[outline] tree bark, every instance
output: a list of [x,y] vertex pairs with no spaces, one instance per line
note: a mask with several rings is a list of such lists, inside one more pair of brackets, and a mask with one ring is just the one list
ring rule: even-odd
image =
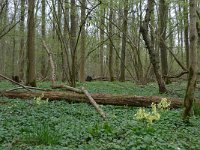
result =
[[62,81],[68,80],[69,82],[69,76],[71,71],[69,63],[69,52],[68,54],[69,48],[69,21],[69,0],[65,0],[64,5],[64,33],[63,38],[64,38],[63,42],[62,57]]
[[188,81],[187,88],[184,101],[184,106],[183,119],[187,121],[189,121],[189,117],[191,116],[193,103],[194,101],[194,93],[196,85],[197,73],[197,44],[198,40],[196,24],[197,18],[196,9],[197,11],[197,1],[195,0],[190,0],[190,5],[189,9],[190,15],[190,63]]
[[71,68],[72,71],[70,77],[70,85],[74,87],[76,86],[76,77],[77,69],[75,68],[77,68],[76,64],[77,66],[77,61],[76,46],[76,36],[77,28],[76,13],[76,2],[75,0],[71,0],[71,11],[70,15],[71,23],[70,38],[70,48],[72,61]]
[[[13,43],[12,60],[12,64],[11,62],[12,66],[11,64],[12,68],[12,76],[15,76],[16,72],[15,67],[16,69],[15,63],[16,65],[16,57],[15,59],[16,53],[16,34],[15,36],[16,32],[16,27],[14,27],[13,31],[14,29],[13,34],[13,39],[12,37],[13,41],[12,39]],[[15,1],[14,3],[14,11],[16,14],[17,10],[17,5]],[[14,20],[14,24],[16,24],[16,16],[15,14],[13,18]]]
[[168,72],[168,61],[167,56],[166,39],[166,31],[167,27],[168,13],[168,5],[166,0],[160,0],[159,11],[159,40],[160,51],[162,70],[162,75],[164,78],[166,84],[170,83],[169,78],[167,78]]
[[35,0],[28,0],[28,29],[27,46],[27,68],[26,85],[27,85],[35,87],[36,85],[36,76],[35,59],[35,27],[34,16]]
[[188,37],[189,39],[188,34],[188,0],[185,0],[184,9],[183,11],[184,15],[184,40],[185,46],[186,60],[186,64],[188,70],[189,68],[189,41]]
[[123,31],[122,42],[121,57],[120,72],[120,74],[119,81],[124,82],[125,80],[125,64],[126,60],[125,62],[126,46],[126,39],[127,35],[128,21],[127,23],[128,19],[128,0],[126,0],[124,5],[124,9],[123,24]]
[[104,26],[105,22],[105,9],[103,5],[100,5],[101,16],[100,23],[100,44],[101,42],[100,49],[100,56],[99,54],[100,60],[100,77],[104,77],[104,65],[103,61],[104,53],[104,43],[103,45],[104,39],[104,28],[105,24]]
[[[42,25],[41,25],[42,27],[41,28],[42,38],[45,42],[46,30],[46,16],[45,12],[46,8],[46,3],[45,5],[46,0],[43,0],[41,1],[42,5]],[[44,78],[46,73],[46,59],[45,55],[46,57],[45,52],[44,46],[42,49],[41,56],[41,74],[42,78]]]
[[25,54],[24,39],[24,28],[25,12],[25,0],[21,0],[21,11],[20,18],[21,16],[20,25],[20,34],[22,35],[21,37],[20,44],[19,59],[19,77],[22,81],[24,78],[24,74],[25,58]]
[[[101,94],[91,94],[91,95],[95,101],[99,104],[117,105],[126,106],[148,107],[150,107],[152,103],[152,102],[157,103],[159,103],[160,102],[162,98],[157,96],[148,96],[150,97],[144,96],[135,96],[121,95]],[[44,95],[43,99],[56,100],[65,100],[69,102],[80,102],[89,103],[88,99],[84,94],[80,94],[69,92],[49,91],[47,92],[15,92],[11,91],[13,92],[4,92],[1,96],[7,97],[10,98],[18,98],[26,100],[32,98],[37,97],[41,97],[39,96]],[[183,106],[183,101],[182,101],[179,99],[168,98],[169,101],[171,101],[171,103],[170,107],[173,108],[179,108]],[[200,105],[199,102],[198,105]]]
[[80,40],[81,44],[80,52],[81,54],[79,55],[81,55],[80,59],[80,63],[79,78],[80,82],[84,82],[85,80],[85,52],[86,44],[85,46],[86,38],[85,22],[86,16],[86,0],[82,0],[81,3],[81,23],[82,27],[81,34],[81,42]]
[[[113,80],[114,82],[113,69],[113,45],[111,40],[113,39],[111,39],[110,38],[109,47],[109,74],[111,83]],[[113,18],[113,0],[111,0],[110,3],[110,7],[109,22],[109,37],[111,38],[113,33],[113,28],[112,24]]]
[[148,0],[148,4],[146,5],[148,5],[146,10],[145,21],[144,19],[143,23],[140,28],[140,31],[143,37],[143,41],[144,40],[149,53],[150,60],[152,64],[153,68],[156,78],[159,88],[159,92],[161,93],[165,93],[167,90],[165,86],[165,83],[162,77],[160,70],[159,62],[159,58],[157,52],[156,52],[154,47],[151,42],[150,37],[148,33],[148,26],[150,25],[148,25],[150,21],[151,15],[154,9],[154,1],[150,0]]

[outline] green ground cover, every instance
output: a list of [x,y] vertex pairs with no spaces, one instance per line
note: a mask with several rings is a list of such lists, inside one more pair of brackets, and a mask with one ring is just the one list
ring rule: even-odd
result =
[[[179,109],[160,112],[161,116],[160,120],[156,121],[151,125],[147,126],[148,125],[144,122],[136,120],[134,115],[139,108],[122,106],[101,106],[109,118],[104,122],[91,105],[79,103],[72,103],[70,104],[64,101],[42,102],[38,103],[32,99],[24,101],[17,99],[14,100],[0,97],[0,149],[56,149],[60,150],[65,149],[84,149],[82,150],[109,149],[123,150],[132,149],[145,150],[149,149],[178,150],[176,149],[186,150],[191,149],[195,150],[200,149],[200,117],[197,115],[192,117],[189,124],[182,123],[181,116],[182,109]],[[146,86],[138,86],[130,82],[123,83],[117,82],[110,83],[108,82],[92,82],[90,83],[78,84],[79,87],[82,86],[86,87],[91,93],[105,93],[120,94],[143,95],[158,95],[156,84],[150,84]],[[168,86],[168,89],[170,89],[171,93],[167,95],[162,95],[165,97],[183,97],[186,84],[184,83],[174,83]],[[6,82],[0,82],[0,88],[1,90],[13,87],[13,85]],[[40,83],[39,86],[44,88],[49,86],[49,83]],[[198,92],[196,95],[199,98]]]

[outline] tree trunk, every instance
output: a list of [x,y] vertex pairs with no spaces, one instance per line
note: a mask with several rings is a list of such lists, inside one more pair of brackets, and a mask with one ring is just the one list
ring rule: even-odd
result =
[[[15,67],[15,62],[16,58],[15,60],[16,53],[16,49],[15,51],[16,47],[16,40],[14,35],[13,37],[13,45],[12,58],[12,76],[15,76],[16,73],[15,69],[16,65]],[[16,32],[14,28],[14,34],[15,36],[15,32]]]
[[[183,63],[184,57],[183,53],[184,54],[183,44],[184,44],[183,40],[184,41],[183,35],[184,29],[183,19],[180,19],[179,25],[180,24],[179,30],[180,34],[180,40],[179,38],[180,43],[180,47],[179,45],[180,49],[179,47],[181,54],[181,59]],[[182,9],[182,6],[181,8],[180,3],[178,4],[179,6],[178,5],[178,10],[179,14],[178,12],[179,16],[180,14],[184,16]]]
[[157,52],[156,52],[154,47],[151,42],[150,37],[148,33],[148,25],[150,21],[151,15],[154,9],[154,1],[150,0],[148,0],[148,4],[146,5],[148,5],[146,10],[145,21],[144,19],[143,23],[140,28],[140,31],[143,37],[143,41],[144,40],[149,53],[151,63],[152,63],[153,68],[156,78],[159,87],[159,91],[160,93],[164,93],[168,90],[166,90],[164,79],[163,81],[162,76],[160,72],[159,59]]
[[26,81],[26,85],[32,86],[36,86],[36,76],[35,59],[35,30],[34,13],[35,4],[35,0],[28,0],[28,28],[27,45],[27,72]]
[[168,13],[168,5],[166,0],[160,0],[159,11],[159,40],[160,51],[162,70],[162,75],[164,78],[166,84],[170,83],[169,78],[167,78],[168,72],[168,61],[167,56],[166,39],[166,31],[167,27]]
[[25,0],[21,0],[21,12],[20,16],[21,14],[20,18],[21,16],[20,27],[20,34],[22,35],[20,40],[20,44],[19,59],[19,77],[22,81],[24,79],[24,75],[25,59],[25,47],[24,42],[25,44],[24,39],[24,28],[25,12]]
[[70,38],[70,48],[72,60],[71,68],[72,72],[70,76],[70,85],[73,87],[77,86],[76,85],[77,68],[76,70],[77,66],[77,61],[76,46],[76,32],[77,28],[76,13],[76,4],[75,0],[71,0],[71,11],[70,15],[71,23]]
[[194,100],[194,93],[196,84],[197,74],[197,40],[198,42],[197,30],[196,26],[197,16],[196,12],[197,8],[197,1],[195,0],[190,0],[190,4],[189,8],[190,14],[190,63],[189,72],[188,83],[185,97],[184,102],[184,106],[183,119],[187,121],[189,121],[189,117],[191,116],[192,111],[192,107]]
[[86,11],[86,0],[82,0],[81,3],[81,23],[82,27],[81,34],[81,39],[80,44],[81,42],[80,54],[81,52],[80,63],[79,78],[80,82],[84,82],[85,80],[85,51],[86,45],[85,47],[86,35],[85,27]]
[[113,0],[111,0],[110,3],[110,7],[109,22],[109,37],[111,38],[109,44],[109,73],[111,83],[113,80],[114,82],[113,69],[113,45],[111,39],[112,41],[113,27],[112,23],[113,19]]
[[104,28],[105,24],[104,26],[105,22],[105,9],[103,5],[100,5],[101,16],[100,23],[100,44],[101,42],[100,49],[100,56],[99,54],[100,60],[100,77],[103,77],[104,75],[104,65],[103,61],[104,57],[104,43],[103,45],[104,39]]
[[126,43],[127,31],[128,25],[127,20],[128,22],[128,0],[126,0],[124,5],[124,9],[123,24],[123,30],[122,28],[123,32],[122,41],[121,58],[120,70],[120,74],[119,81],[124,82],[125,80],[125,64],[126,60],[125,62]]
[[65,0],[64,7],[64,33],[63,37],[64,37],[63,43],[62,56],[62,81],[69,80],[69,79],[70,69],[71,71],[69,64],[69,57],[68,53],[69,49],[69,35],[68,37],[69,33],[69,3],[68,5],[69,1],[67,0]]
[[[16,69],[15,71],[16,65],[15,67],[16,61],[16,56],[15,58],[16,54],[16,27],[14,27],[13,31],[14,29],[13,33],[14,31],[13,36],[12,40],[13,39],[12,41],[14,42],[11,44],[13,44],[12,59],[12,66],[11,64],[12,68],[12,76],[15,76],[16,74]],[[18,7],[16,2],[14,2],[14,10],[15,14],[17,11],[17,7]],[[13,20],[14,20],[14,24],[16,24],[16,18],[17,20],[16,15],[14,15]]]
[[190,63],[189,58],[189,41],[188,37],[189,39],[188,34],[188,0],[185,0],[183,14],[184,12],[184,40],[185,46],[186,60],[186,64],[188,70],[189,68],[189,61]]
[[[46,16],[45,12],[46,8],[45,0],[43,0],[41,1],[42,5],[42,26],[41,28],[42,38],[45,42],[45,37],[46,33],[45,35],[46,31]],[[46,59],[45,50],[43,46],[41,54],[41,74],[42,78],[44,78],[46,73]]]
[[[144,67],[141,58],[142,60],[141,53],[142,53],[141,50],[142,49],[141,44],[141,35],[139,32],[137,35],[137,44],[136,53],[137,55],[135,60],[137,64],[135,67],[135,70],[137,70],[136,74],[137,76],[137,80],[140,82],[138,83],[145,84],[147,82],[147,78],[144,77]],[[141,25],[142,21],[142,1],[140,0],[140,2],[138,4],[137,9],[138,11],[137,16],[138,14],[137,20],[139,24],[139,26]],[[135,20],[134,18],[133,20],[134,14],[133,12],[132,21],[134,25]]]

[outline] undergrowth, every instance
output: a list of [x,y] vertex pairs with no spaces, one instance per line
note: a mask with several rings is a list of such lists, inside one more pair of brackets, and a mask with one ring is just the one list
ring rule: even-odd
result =
[[[198,115],[192,116],[190,124],[184,124],[181,118],[182,109],[174,109],[161,112],[161,117],[150,126],[146,126],[143,122],[138,121],[134,115],[135,115],[138,109],[134,107],[120,106],[101,105],[102,109],[106,112],[108,118],[105,122],[102,119],[93,107],[90,105],[82,103],[70,104],[64,101],[56,101],[41,103],[39,103],[35,100],[31,99],[24,101],[17,99],[8,99],[4,97],[0,97],[0,149],[58,149],[60,150],[65,149],[74,150],[78,149],[89,150],[109,149],[124,150],[129,149],[144,150],[148,149],[150,150],[161,149],[174,150],[178,149],[185,150],[195,150],[200,149],[200,119]],[[151,95],[158,94],[156,85],[154,84],[139,87],[130,82],[126,83],[122,83],[116,82],[112,83],[106,82],[92,82],[90,83],[78,84],[78,86],[85,86],[90,92],[95,93],[129,94],[134,95]],[[180,89],[184,87],[183,85],[174,84],[170,89]],[[3,84],[5,89],[9,89],[12,85]],[[42,87],[48,87],[49,83],[45,83]]]

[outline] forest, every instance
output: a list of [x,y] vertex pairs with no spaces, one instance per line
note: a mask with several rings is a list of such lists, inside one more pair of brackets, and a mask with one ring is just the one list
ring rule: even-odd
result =
[[73,0],[0,0],[0,149],[92,149],[116,149],[121,150],[125,149],[148,150],[154,149],[187,150],[195,150],[200,149],[200,77],[200,64],[198,60],[200,56],[200,2],[195,0]]

